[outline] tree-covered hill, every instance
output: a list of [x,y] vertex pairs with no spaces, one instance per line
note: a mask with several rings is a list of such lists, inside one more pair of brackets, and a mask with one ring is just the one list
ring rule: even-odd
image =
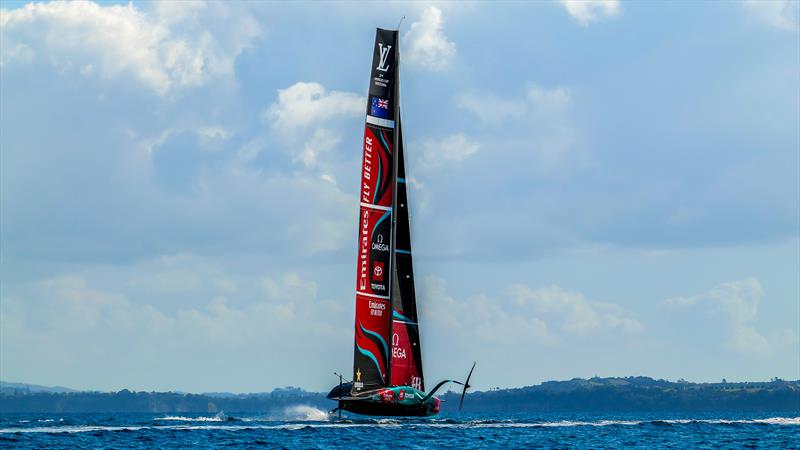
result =
[[[704,383],[692,383],[681,380],[674,382],[643,377],[574,379],[566,381],[548,381],[538,385],[511,389],[496,389],[469,393],[463,408],[466,412],[490,411],[507,412],[530,411],[609,411],[780,411],[800,413],[800,381],[785,381],[776,379],[770,382]],[[283,388],[260,394],[231,394],[227,393],[193,394],[170,392],[134,392],[127,390],[116,392],[48,392],[37,389],[27,389],[16,383],[13,387],[6,385],[0,392],[0,413],[51,412],[143,412],[161,413],[274,412],[295,405],[307,405],[325,409],[333,408],[335,404],[325,398],[323,393],[308,392],[298,388]],[[460,392],[450,392],[442,395],[444,411],[452,411],[458,408]]]

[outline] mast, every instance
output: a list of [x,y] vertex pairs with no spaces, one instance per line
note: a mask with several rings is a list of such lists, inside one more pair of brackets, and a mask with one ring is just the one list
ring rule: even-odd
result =
[[[398,175],[399,147],[398,143],[401,139],[401,129],[399,128],[400,108],[399,95],[400,73],[399,66],[400,62],[399,53],[399,38],[395,46],[395,71],[394,96],[395,100],[394,119],[398,128],[394,134],[393,171],[392,175],[393,191],[393,199],[392,204],[394,212],[392,216],[392,242],[390,255],[391,265],[391,274],[390,279],[393,285],[397,285],[396,243],[397,233]],[[389,327],[392,349],[394,346],[394,336],[393,327],[394,323],[392,315],[390,312]],[[388,375],[389,383],[391,386],[392,363],[393,357],[389,357],[389,362]],[[390,297],[395,298],[394,291],[391,291]]]

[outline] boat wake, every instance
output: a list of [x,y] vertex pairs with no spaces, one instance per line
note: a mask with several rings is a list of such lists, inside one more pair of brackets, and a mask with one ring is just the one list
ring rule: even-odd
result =
[[188,422],[184,424],[163,425],[99,426],[94,425],[2,428],[0,434],[46,433],[51,434],[68,433],[130,431],[147,430],[151,431],[168,430],[246,430],[261,429],[284,430],[302,430],[312,428],[347,428],[374,427],[419,429],[428,427],[433,428],[460,428],[465,429],[478,428],[537,428],[560,427],[605,427],[609,426],[624,427],[651,426],[732,425],[791,426],[800,426],[800,417],[774,417],[770,418],[730,420],[726,419],[679,419],[645,420],[556,421],[546,422],[519,422],[508,420],[477,420],[461,421],[449,419],[419,420],[377,419],[330,421],[327,413],[314,407],[306,405],[298,405],[287,408],[286,415],[293,418],[279,421],[272,419],[242,419],[246,424],[239,423],[229,424],[208,422],[227,422],[220,417],[199,417],[169,416],[155,419],[159,421]]
[[162,417],[154,419],[156,421],[167,421],[190,422],[225,422],[236,421],[240,420],[233,417],[228,416],[223,412],[221,411],[215,415],[210,417],[206,416],[191,417],[183,416],[170,416]]
[[329,420],[329,415],[327,412],[315,407],[308,405],[294,405],[284,409],[284,418],[288,420],[301,421],[314,421],[323,422]]

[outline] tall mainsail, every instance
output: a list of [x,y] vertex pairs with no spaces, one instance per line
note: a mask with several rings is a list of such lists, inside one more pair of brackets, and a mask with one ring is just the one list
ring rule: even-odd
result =
[[397,114],[397,66],[398,60],[397,31],[377,29],[369,90],[363,149],[358,241],[353,393],[389,385],[391,380],[392,308],[391,304],[394,253],[393,230],[397,156],[394,151],[397,141],[395,126]]
[[397,31],[377,29],[367,109],[362,166],[357,271],[353,393],[385,386],[410,386],[424,392],[421,354],[412,262],[408,205],[400,114],[398,102],[399,80]]

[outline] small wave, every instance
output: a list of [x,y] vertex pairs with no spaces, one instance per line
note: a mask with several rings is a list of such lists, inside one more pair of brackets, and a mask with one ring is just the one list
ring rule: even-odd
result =
[[[40,423],[48,423],[55,422],[55,419],[35,419],[35,422]],[[32,419],[22,419],[17,422],[19,423],[30,423]],[[62,418],[57,421],[62,422],[65,420]]]
[[33,433],[43,433],[52,434],[73,433],[94,432],[111,431],[133,431],[147,428],[149,427],[135,426],[120,426],[116,427],[112,426],[71,426],[65,427],[44,427],[22,428],[8,428],[0,429],[0,434]]
[[800,417],[789,418],[773,417],[774,418],[761,419],[757,419],[752,422],[761,423],[783,425],[800,425]]
[[167,416],[165,417],[157,418],[153,420],[160,421],[171,421],[194,422],[222,422],[226,420],[226,418],[222,416],[215,416],[211,417],[203,416],[197,417],[175,416]]
[[[510,419],[479,419],[470,421],[471,424],[481,425],[482,424],[509,423],[511,423],[514,421]],[[457,423],[456,419],[447,419],[442,422],[447,423]]]
[[757,419],[743,419],[739,420],[717,419],[702,419],[678,420],[664,421],[671,423],[682,423],[680,424],[691,423],[722,424],[722,425],[735,424],[760,424],[783,425],[800,425],[800,417],[789,418],[781,417],[771,417],[773,418]]
[[592,422],[578,421],[537,422],[516,422],[504,420],[477,420],[464,423],[434,423],[428,424],[432,427],[443,428],[455,427],[474,428],[516,428],[577,427],[588,426],[597,427],[617,425],[628,426],[638,425],[643,422],[640,421],[605,420]]

